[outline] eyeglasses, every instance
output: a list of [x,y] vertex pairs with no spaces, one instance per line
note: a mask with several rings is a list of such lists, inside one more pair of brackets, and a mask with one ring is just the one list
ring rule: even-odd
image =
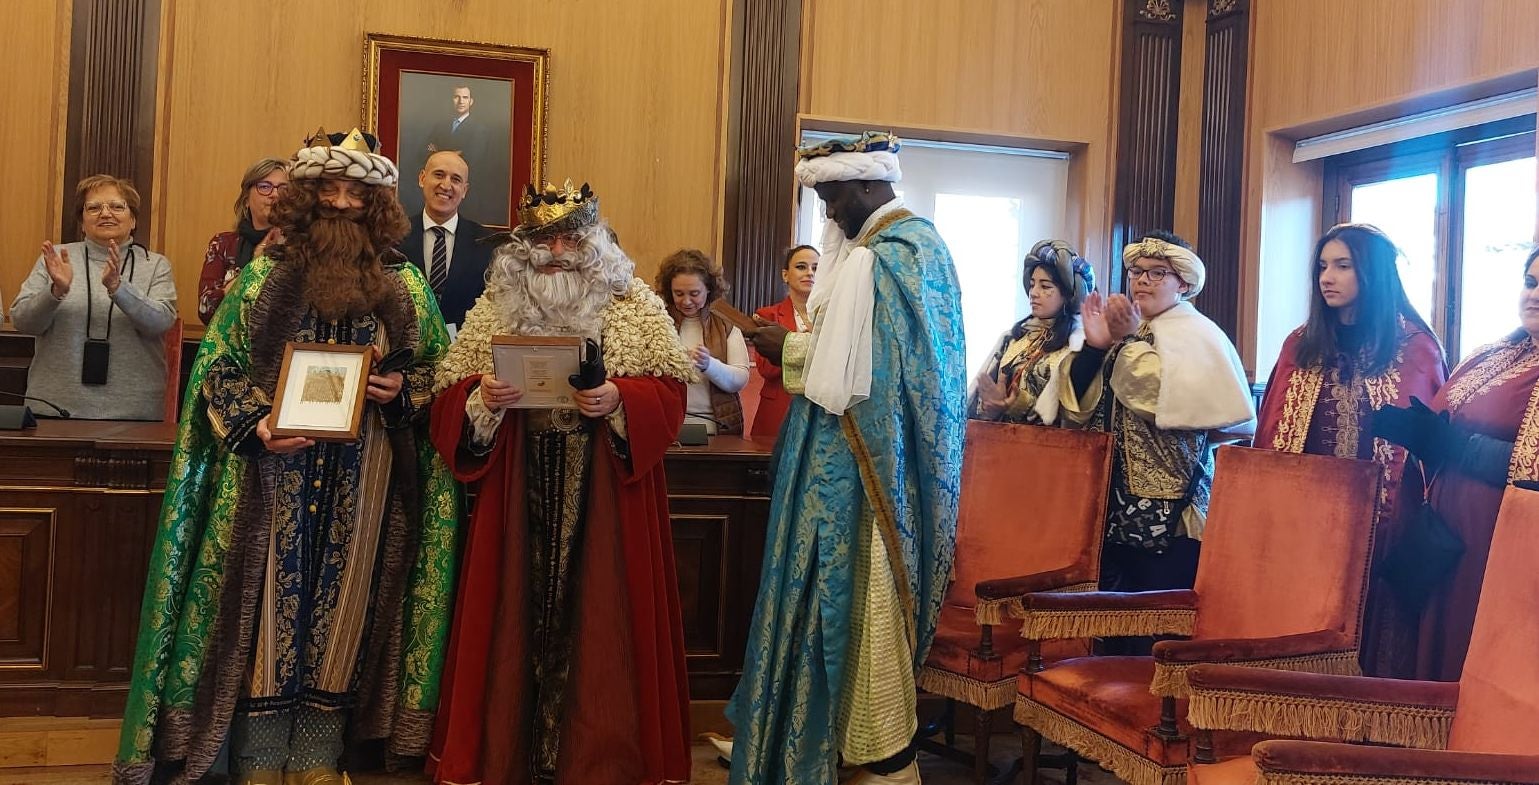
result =
[[129,211],[129,206],[124,202],[118,201],[103,203],[89,203],[84,206],[83,212],[88,215],[95,216],[99,215],[105,211],[109,211],[115,214],[119,214]]
[[257,192],[264,196],[270,196],[276,192],[280,193],[287,189],[288,183],[275,184],[267,181],[259,181],[253,185]]
[[1126,272],[1130,282],[1135,281],[1140,277],[1145,277],[1154,284],[1158,284],[1164,281],[1166,277],[1174,273],[1173,269],[1161,267],[1149,268],[1129,267]]

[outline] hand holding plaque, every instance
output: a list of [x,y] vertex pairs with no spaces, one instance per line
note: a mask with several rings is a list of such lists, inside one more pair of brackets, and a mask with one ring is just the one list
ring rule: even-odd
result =
[[497,379],[522,391],[522,396],[507,408],[556,409],[578,409],[575,381],[583,381],[583,339],[573,336],[516,336],[498,335],[491,339],[494,370]]

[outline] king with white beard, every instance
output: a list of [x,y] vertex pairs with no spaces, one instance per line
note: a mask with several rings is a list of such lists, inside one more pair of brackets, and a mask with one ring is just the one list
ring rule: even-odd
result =
[[[662,459],[682,423],[687,385],[696,376],[661,300],[641,280],[598,212],[598,197],[569,183],[563,188],[528,189],[519,206],[520,223],[494,257],[486,286],[438,373],[432,440],[459,478],[477,488],[429,767],[436,782],[631,783],[689,779],[688,684]],[[597,348],[579,376],[577,410],[512,408],[523,392],[493,375],[491,341],[494,335],[579,336]]]

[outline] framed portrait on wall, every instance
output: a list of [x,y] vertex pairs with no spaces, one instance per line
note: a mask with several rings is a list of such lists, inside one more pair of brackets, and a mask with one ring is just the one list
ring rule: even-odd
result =
[[401,174],[400,199],[409,216],[423,211],[422,193],[416,185],[416,175],[433,151],[459,151],[470,167],[470,186],[459,211],[468,217],[490,227],[505,228],[513,224],[512,209],[525,185],[543,183],[546,148],[546,99],[548,87],[549,51],[544,49],[368,33],[365,40],[363,126],[379,138],[382,152],[396,162]]
[[286,344],[270,415],[270,430],[275,437],[303,436],[320,441],[355,441],[360,435],[368,375],[373,354],[373,345],[351,345],[290,342]]

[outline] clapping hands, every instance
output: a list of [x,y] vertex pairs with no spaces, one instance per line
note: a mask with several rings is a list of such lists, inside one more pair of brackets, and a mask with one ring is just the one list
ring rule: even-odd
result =
[[1087,296],[1082,307],[1082,322],[1087,344],[1095,348],[1105,350],[1136,332],[1143,322],[1140,306],[1125,295],[1119,294],[1104,296],[1098,291]]
[[56,247],[51,241],[45,241],[42,246],[42,252],[45,268],[50,278],[52,295],[57,299],[63,299],[69,292],[73,276],[73,270],[69,259],[68,250]]

